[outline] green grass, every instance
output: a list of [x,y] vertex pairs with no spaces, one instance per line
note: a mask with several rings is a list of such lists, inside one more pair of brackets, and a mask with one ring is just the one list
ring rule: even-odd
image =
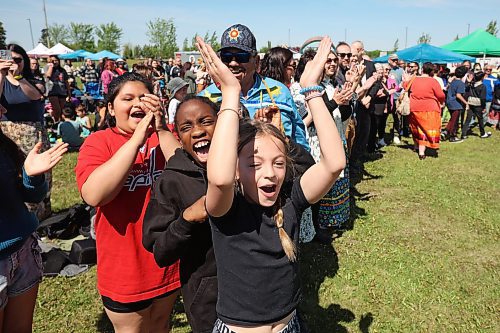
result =
[[[499,274],[500,238],[498,201],[500,197],[500,158],[499,153],[500,133],[496,132],[491,139],[483,140],[474,136],[460,144],[442,143],[438,158],[429,158],[421,162],[411,150],[393,146],[385,148],[383,159],[366,163],[363,180],[356,184],[353,228],[334,241],[332,245],[306,244],[301,247],[301,272],[303,292],[302,310],[311,332],[498,332],[500,303]],[[111,332],[109,324],[103,315],[101,303],[95,288],[95,267],[89,273],[73,278],[46,278],[40,288],[35,317],[35,332]],[[53,208],[61,209],[79,201],[73,171],[77,154],[68,154],[54,172]],[[173,332],[189,332],[181,304],[177,304],[173,322]]]

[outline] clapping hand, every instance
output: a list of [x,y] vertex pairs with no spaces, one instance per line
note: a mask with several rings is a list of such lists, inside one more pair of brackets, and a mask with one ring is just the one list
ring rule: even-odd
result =
[[140,107],[145,113],[152,112],[155,118],[154,123],[154,127],[156,131],[164,130],[165,126],[164,121],[164,115],[162,109],[161,102],[159,97],[153,94],[146,94],[141,97]]
[[263,122],[270,123],[277,128],[280,129],[281,123],[281,116],[280,111],[278,107],[273,105],[268,107],[257,110],[254,116],[254,119],[257,119]]
[[196,45],[202,56],[203,60],[206,65],[207,70],[212,79],[216,84],[220,84],[221,90],[229,88],[235,88],[241,90],[240,84],[234,75],[229,69],[219,58],[210,45],[206,44],[201,37],[197,36],[196,41],[197,41]]
[[321,41],[316,54],[313,60],[309,61],[306,66],[300,80],[300,86],[304,88],[307,87],[318,85],[323,75],[324,67],[325,64],[331,49],[331,45],[332,43],[330,38],[326,35]]
[[34,176],[42,174],[52,169],[62,159],[62,155],[68,150],[68,144],[60,142],[53,147],[43,153],[39,153],[42,146],[42,142],[38,142],[35,146],[29,153],[26,158],[24,164],[24,170],[28,176]]

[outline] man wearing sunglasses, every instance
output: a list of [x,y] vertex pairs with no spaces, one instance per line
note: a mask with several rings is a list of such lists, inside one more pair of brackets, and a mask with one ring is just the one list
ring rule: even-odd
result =
[[[251,118],[253,118],[256,112],[261,109],[275,105],[280,109],[282,122],[286,135],[309,151],[309,146],[306,139],[305,126],[297,110],[291,94],[288,88],[280,82],[269,78],[260,76],[257,72],[259,61],[256,48],[256,40],[249,28],[241,24],[235,24],[226,29],[221,38],[221,48],[219,51],[219,55],[223,63],[225,63],[241,84],[241,91],[240,102],[249,112]],[[222,95],[220,90],[215,83],[199,93],[199,95],[210,98],[212,101],[217,103],[221,101]]]

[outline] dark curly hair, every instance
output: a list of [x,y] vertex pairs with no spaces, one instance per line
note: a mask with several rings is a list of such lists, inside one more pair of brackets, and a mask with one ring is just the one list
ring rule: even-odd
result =
[[216,104],[206,97],[194,95],[190,94],[192,95],[187,95],[185,99],[178,105],[177,110],[174,116],[174,122],[176,130],[178,131],[178,123],[177,116],[181,110],[183,106],[192,101],[198,101],[205,104],[209,106],[213,114],[217,117],[217,113],[219,108]]
[[307,49],[303,54],[300,59],[298,64],[297,67],[294,78],[295,82],[300,82],[301,75],[303,74],[306,64],[313,59],[316,54],[316,51],[312,49]]

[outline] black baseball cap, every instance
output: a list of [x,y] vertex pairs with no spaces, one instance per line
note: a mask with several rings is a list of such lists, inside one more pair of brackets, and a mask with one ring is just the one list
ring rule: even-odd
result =
[[255,37],[251,31],[247,26],[240,24],[235,24],[226,29],[222,35],[221,40],[221,46],[220,50],[227,48],[236,48],[242,50],[246,52],[255,53],[257,52],[256,45],[256,41]]

